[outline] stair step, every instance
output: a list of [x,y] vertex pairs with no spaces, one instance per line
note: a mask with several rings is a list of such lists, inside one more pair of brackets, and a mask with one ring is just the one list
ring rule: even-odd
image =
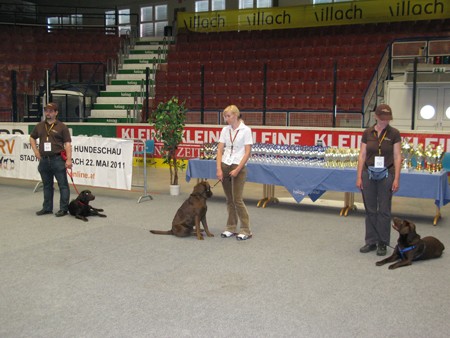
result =
[[141,80],[145,80],[146,76],[145,74],[117,74],[115,80],[135,80],[139,81]]
[[100,118],[95,118],[89,117],[87,122],[92,123],[129,123],[131,119],[127,118],[118,118],[114,117]]
[[163,46],[161,45],[136,45],[130,50],[130,54],[133,51],[154,51],[163,50]]
[[106,91],[121,92],[125,92],[129,91],[134,92],[134,91],[139,92],[141,89],[140,83],[139,85],[122,85],[114,84],[112,85],[107,85],[106,87]]
[[140,50],[132,49],[134,50],[130,50],[130,55],[156,55],[156,56],[160,54],[164,55],[166,53],[161,49],[138,49]]
[[[145,85],[145,79],[144,78],[140,79],[117,79],[111,80],[111,84],[106,86],[121,86],[125,88],[126,89],[116,89],[119,87],[114,87],[112,91],[120,92],[121,91],[125,91],[125,92],[129,91],[133,92],[134,91],[140,91],[141,83],[144,87]],[[149,80],[149,86],[154,86],[154,80],[150,79]],[[130,86],[129,88],[125,86]],[[109,91],[109,89],[106,90]]]
[[[88,122],[101,123],[134,123],[140,116],[143,107],[142,100],[139,96],[141,93],[142,87],[145,83],[146,71],[149,70],[149,86],[155,86],[155,74],[160,64],[167,64],[167,57],[164,45],[168,43],[175,44],[174,40],[170,38],[150,37],[138,39],[135,45],[130,51],[129,57],[124,60],[118,71],[116,79],[112,80],[110,84],[106,86],[106,90],[100,92],[98,97],[91,110]],[[136,96],[138,103],[134,106]],[[140,115],[134,119],[133,114]]]
[[[135,100],[134,96],[110,97],[112,96],[106,97],[108,96],[99,96],[98,98],[97,96],[96,104],[110,104],[108,105],[115,104],[122,104],[133,105]],[[138,104],[142,104],[143,99],[139,96],[135,96]]]
[[[136,46],[160,46],[165,44],[164,40],[144,40],[142,37],[140,40],[136,41]],[[170,45],[176,43],[172,40],[173,41],[168,41]]]
[[[160,57],[159,54],[151,53],[147,53],[145,54],[130,54],[127,58],[126,60],[140,60],[144,59],[147,60],[151,60],[156,59],[156,60]],[[164,60],[165,57],[163,55],[162,59]]]
[[[134,112],[131,110],[127,112],[127,110],[93,110],[95,109],[91,110],[91,115],[88,120],[95,119],[106,119],[110,118],[115,119],[123,119],[134,120],[133,116]],[[142,110],[138,110],[137,112],[136,110],[136,115],[140,115],[141,111]],[[121,120],[125,123],[127,121]]]
[[[144,74],[146,73],[146,69],[145,68],[143,69],[122,69],[118,70],[118,74]],[[149,68],[149,71],[150,75],[156,73],[156,70],[151,68]]]
[[[94,103],[93,108],[91,111],[91,117],[92,115],[92,110],[105,110],[122,111],[126,113],[127,110],[133,110],[134,106],[133,104],[102,104]],[[142,104],[137,104],[136,106],[140,111],[142,108]]]
[[110,91],[102,91],[99,93],[99,97],[135,97],[133,96],[139,94],[139,92],[137,91],[120,91],[116,92]]
[[28,116],[23,116],[23,122],[40,122],[41,120],[42,119],[38,116],[30,115]]
[[115,80],[111,80],[111,85],[138,85],[140,86],[142,82],[144,85],[145,81],[141,80],[123,80],[113,79]]
[[[162,63],[156,58],[150,59],[140,58],[138,59],[128,59],[124,60],[124,65],[127,64],[151,64]],[[163,61],[162,59],[163,63],[165,63],[164,59]]]
[[[144,71],[147,67],[151,69],[156,66],[158,66],[158,64],[154,63],[149,64],[147,63],[131,63],[127,64],[123,64],[121,69],[125,70],[144,69]],[[161,63],[164,64],[166,63]]]

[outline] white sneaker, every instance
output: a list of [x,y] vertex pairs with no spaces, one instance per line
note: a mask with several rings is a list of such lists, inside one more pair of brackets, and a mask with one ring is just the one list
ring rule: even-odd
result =
[[236,236],[236,233],[234,233],[229,231],[225,231],[221,233],[221,237],[223,238],[227,238],[231,237]]
[[239,240],[246,240],[252,238],[252,234],[247,235],[245,234],[240,234],[238,235],[237,235],[236,239]]

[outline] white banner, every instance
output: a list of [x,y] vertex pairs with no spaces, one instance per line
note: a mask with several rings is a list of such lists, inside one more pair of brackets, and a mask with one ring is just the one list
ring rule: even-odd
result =
[[[131,190],[133,150],[133,140],[118,139],[114,138],[84,137],[72,137],[73,161],[72,176],[75,184],[121,189]],[[12,135],[4,134],[0,136],[0,177],[7,177],[34,180],[40,180],[40,176],[38,170],[38,161],[33,152],[29,140],[29,135]]]

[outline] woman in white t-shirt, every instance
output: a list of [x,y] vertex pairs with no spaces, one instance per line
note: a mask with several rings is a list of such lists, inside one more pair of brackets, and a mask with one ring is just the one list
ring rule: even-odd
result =
[[[240,110],[234,105],[230,105],[224,109],[223,114],[224,119],[227,124],[222,130],[219,139],[217,155],[217,178],[221,181],[226,197],[227,202],[228,218],[225,231],[221,233],[221,237],[226,238],[235,236],[239,240],[245,240],[251,238],[252,234],[250,228],[248,212],[242,196],[247,174],[246,164],[251,154],[251,149],[253,142],[251,129],[240,119]],[[240,219],[240,229],[237,233],[237,226]]]

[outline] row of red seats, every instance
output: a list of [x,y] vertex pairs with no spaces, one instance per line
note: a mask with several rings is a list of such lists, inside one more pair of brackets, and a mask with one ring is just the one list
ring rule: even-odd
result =
[[[331,95],[279,95],[277,96],[268,96],[266,102],[266,108],[269,110],[282,110],[286,111],[301,110],[324,110],[329,111],[333,110],[333,100]],[[222,109],[230,104],[236,104],[242,110],[262,110],[263,106],[263,97],[254,95],[209,95],[204,97],[204,110],[211,110]],[[344,94],[338,96],[336,100],[336,105],[338,110],[351,111],[361,111],[362,97],[349,94]],[[191,110],[197,110],[201,109],[201,99],[200,95],[183,95],[181,92],[178,96],[182,101],[186,101],[186,105]],[[170,99],[172,95],[160,96],[163,101]]]
[[113,54],[99,53],[31,53],[27,54],[16,55],[10,54],[4,56],[2,60],[5,64],[14,65],[16,69],[20,70],[23,65],[29,66],[43,70],[48,69],[58,62],[106,62],[108,58],[113,57]]
[[[289,121],[288,123],[286,113],[282,111],[267,111],[265,118],[265,122],[267,126],[278,126],[282,125],[299,126],[322,127],[329,127],[331,123],[329,113],[325,112],[302,112],[290,111],[289,116]],[[246,111],[241,114],[248,125],[262,125],[262,112],[258,111]],[[349,113],[351,114],[341,113],[336,118],[337,126],[342,125],[341,121],[348,125],[349,121],[355,121],[355,125],[360,124],[360,118],[357,114]],[[209,124],[219,124],[223,122],[222,120],[218,121],[219,116],[218,116],[217,111],[205,111],[203,115],[204,123]],[[198,124],[201,118],[200,112],[196,111],[190,111],[187,115],[186,122],[192,124]]]
[[353,48],[358,49],[358,46],[365,46],[373,43],[378,44],[383,37],[378,34],[372,36],[368,35],[362,36],[358,34],[347,36],[324,36],[319,39],[316,37],[303,38],[295,39],[294,37],[284,38],[261,38],[255,39],[247,38],[229,41],[226,41],[218,39],[207,42],[201,41],[190,41],[183,44],[181,41],[174,49],[182,51],[187,49],[185,45],[187,45],[191,48],[202,47],[204,52],[222,50],[226,50],[234,52],[238,52],[243,49],[240,47],[243,45],[254,50],[263,51],[273,51],[276,49],[301,49],[326,50],[330,48],[345,46],[348,48]]
[[[331,94],[333,91],[334,81],[304,81],[290,82],[286,81],[278,82],[267,82],[266,95],[290,95]],[[204,95],[250,95],[263,96],[263,82],[238,82],[230,83],[222,82],[212,82],[205,85],[204,90]],[[165,85],[160,84],[156,89],[156,94],[164,96],[195,95],[201,93],[201,88],[199,84],[195,85],[188,83],[172,83]],[[355,80],[337,82],[337,94],[348,93],[355,95],[360,95],[364,90],[366,86],[366,82]]]
[[204,62],[210,60],[216,62],[220,60],[226,62],[236,60],[259,60],[263,62],[276,59],[289,59],[319,57],[330,58],[337,58],[345,56],[357,55],[361,57],[369,57],[381,54],[386,46],[386,43],[374,44],[372,43],[367,45],[347,46],[330,46],[328,47],[320,46],[312,48],[275,48],[259,49],[223,50],[205,50],[200,47],[195,49],[174,51],[169,53],[169,62],[197,61]]
[[[335,75],[333,69],[285,70],[269,69],[266,74],[266,79],[267,83],[289,83],[297,87],[300,83],[315,82],[329,82],[334,80],[336,74],[338,82],[347,81],[361,81],[366,84],[373,74],[372,68],[359,67],[357,68],[337,69]],[[203,73],[204,84],[208,86],[223,82],[227,83],[230,86],[234,86],[247,83],[257,83],[262,84],[264,80],[264,73],[261,71],[232,71],[228,72],[222,71],[207,71]],[[190,72],[170,73],[158,72],[156,79],[159,86],[167,86],[173,84],[184,86],[188,84],[192,86],[200,86],[202,79],[202,72]]]
[[[352,111],[360,111],[362,107],[362,96],[386,48],[393,39],[409,36],[413,31],[415,36],[426,35],[435,28],[431,24],[423,27],[414,23],[397,25],[383,24],[356,25],[352,26],[264,31],[215,33],[205,34],[190,33],[178,37],[176,47],[169,53],[167,74],[157,75],[156,96],[176,93],[188,97],[193,107],[199,107],[198,98],[201,74],[200,69],[204,69],[205,99],[205,109],[223,109],[224,102],[220,98],[229,96],[242,105],[241,109],[246,109],[250,103],[259,108],[259,86],[267,70],[267,107],[275,109],[333,109],[330,99],[334,91],[333,84],[337,77],[337,108]],[[177,88],[157,89],[164,82],[166,87],[179,84]],[[219,85],[225,82],[227,86]],[[245,88],[247,83],[253,83]]]
[[237,60],[212,60],[202,61],[198,60],[184,61],[169,61],[170,73],[191,72],[199,72],[202,68],[206,71],[218,72],[222,71],[229,72],[246,70],[247,71],[263,71],[265,63],[268,69],[280,70],[292,72],[307,69],[333,69],[335,63],[338,68],[353,68],[357,67],[374,68],[380,60],[381,54],[375,54],[370,56],[344,56],[339,58],[325,57],[313,57],[283,58],[278,58],[264,61],[259,59]]
[[[113,35],[105,35],[104,31],[84,30],[61,30],[48,33],[46,27],[41,28],[22,26],[3,26],[0,32],[0,39],[2,43],[0,73],[0,78],[5,85],[0,86],[0,108],[11,108],[11,70],[15,70],[17,74],[17,89],[19,93],[31,94],[33,87],[43,81],[45,70],[50,69],[58,62],[106,62],[108,58],[116,57],[121,38]],[[61,75],[76,77],[70,73],[66,72],[60,74],[60,80],[67,80]],[[85,78],[89,78],[92,72],[85,74]]]

